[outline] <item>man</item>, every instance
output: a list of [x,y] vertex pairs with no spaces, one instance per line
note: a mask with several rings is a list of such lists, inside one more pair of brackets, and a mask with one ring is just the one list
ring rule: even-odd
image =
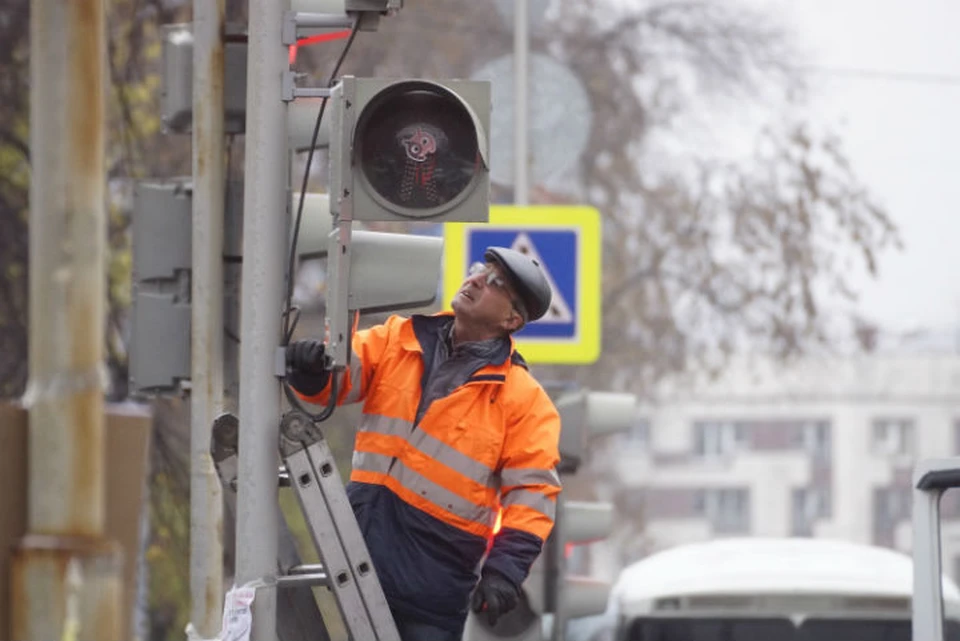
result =
[[[560,425],[557,410],[515,350],[511,334],[548,311],[552,291],[538,263],[518,251],[493,246],[484,253],[486,262],[475,265],[452,302],[453,311],[429,316],[391,317],[383,324],[353,335],[351,363],[338,393],[338,403],[364,401],[347,492],[403,641],[460,641],[469,605],[492,623],[518,604],[521,586],[552,528],[560,483],[556,471]],[[287,349],[288,381],[304,399],[320,404],[327,403],[329,378],[320,341],[293,342]],[[495,536],[493,529],[499,513],[501,526]]]

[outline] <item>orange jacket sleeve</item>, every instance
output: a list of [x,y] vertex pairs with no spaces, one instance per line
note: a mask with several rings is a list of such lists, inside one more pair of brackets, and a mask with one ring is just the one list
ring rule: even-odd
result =
[[[339,378],[339,387],[337,397],[338,405],[354,403],[364,400],[376,370],[391,341],[395,339],[404,320],[401,316],[391,316],[385,323],[355,332],[352,338],[350,364]],[[314,395],[297,394],[303,399],[314,404],[324,405],[328,402],[330,391],[330,384],[328,381],[327,388]]]
[[532,564],[540,554],[544,542],[553,528],[556,508],[556,502],[561,486],[556,467],[559,461],[559,446],[560,424],[559,414],[545,391],[524,372],[529,382],[513,402],[507,404],[507,432],[501,459],[501,496],[502,516],[501,529],[494,539],[485,567],[494,569],[519,585],[526,577]]

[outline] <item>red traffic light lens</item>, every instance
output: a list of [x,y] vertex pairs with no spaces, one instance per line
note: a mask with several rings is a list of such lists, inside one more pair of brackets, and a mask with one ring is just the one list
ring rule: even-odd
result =
[[378,196],[393,206],[411,210],[411,215],[417,216],[416,211],[443,209],[458,199],[470,188],[480,169],[480,160],[475,123],[468,110],[459,100],[442,89],[423,82],[400,83],[384,92],[363,111],[356,129],[355,145],[362,175]]

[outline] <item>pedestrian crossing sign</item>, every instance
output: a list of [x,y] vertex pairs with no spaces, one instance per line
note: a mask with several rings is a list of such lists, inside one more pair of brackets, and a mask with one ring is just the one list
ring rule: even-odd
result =
[[599,211],[591,207],[536,205],[532,206],[490,206],[489,223],[445,223],[444,228],[444,304],[447,309],[466,276],[470,264],[483,260],[484,251],[490,246],[508,247],[527,254],[538,261],[543,268],[553,291],[551,307],[541,319],[530,323],[514,335],[518,349],[528,362],[548,364],[588,364],[596,361],[600,353],[600,325],[601,227]]

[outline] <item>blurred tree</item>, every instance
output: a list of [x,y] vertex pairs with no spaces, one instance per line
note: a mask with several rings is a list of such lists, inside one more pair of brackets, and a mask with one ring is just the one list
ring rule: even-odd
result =
[[27,230],[29,182],[28,67],[28,2],[18,1],[0,6],[0,40],[4,45],[0,50],[0,355],[0,396],[11,396],[22,392],[27,370],[27,340],[26,333],[27,311]]
[[189,461],[189,421],[184,418],[188,413],[184,403],[178,399],[162,399],[153,404],[155,415],[153,438],[151,443],[149,488],[150,498],[150,535],[145,553],[148,572],[147,618],[150,636],[143,641],[181,641],[190,611],[189,562],[190,558],[189,509],[190,474]]

